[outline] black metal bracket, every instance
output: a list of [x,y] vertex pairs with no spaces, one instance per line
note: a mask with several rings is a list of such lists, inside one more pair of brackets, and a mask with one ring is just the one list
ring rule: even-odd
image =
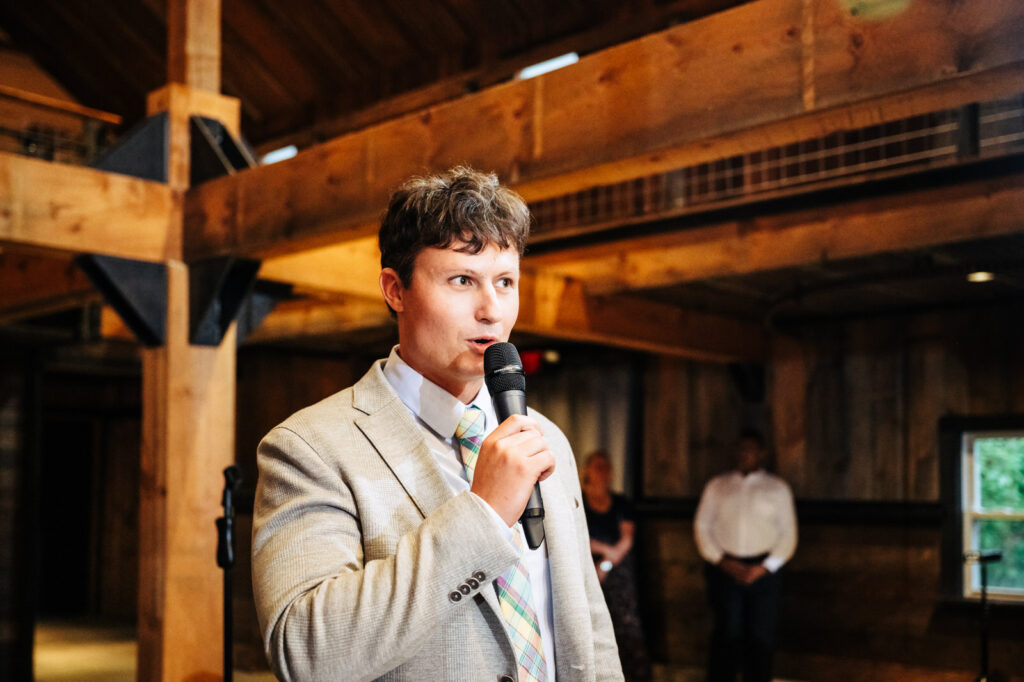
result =
[[[145,118],[93,163],[97,169],[131,175],[139,178],[167,183],[169,174],[169,116],[166,111]],[[194,186],[220,176],[258,165],[252,152],[244,140],[235,140],[223,124],[215,119],[194,115],[190,117],[190,185]]]
[[155,348],[164,344],[166,332],[167,298],[167,267],[163,264],[92,254],[83,254],[74,258],[76,263],[144,346]]
[[279,283],[266,280],[257,280],[252,290],[243,303],[237,315],[237,331],[236,338],[239,346],[252,332],[256,330],[269,313],[273,310],[279,301],[294,297],[292,284]]
[[228,257],[219,257],[199,261],[189,264],[189,287],[190,343],[195,345],[218,346],[253,288],[261,261]]
[[[244,311],[244,323],[239,323],[239,342],[252,331],[273,308],[281,293],[252,292],[260,261],[231,257],[219,257],[189,263],[190,344],[216,347],[239,312]],[[167,274],[165,265],[95,255],[78,257],[77,262],[142,343],[150,347],[162,345],[165,339],[165,319],[167,308]],[[92,165],[96,168],[166,183],[169,175],[169,117],[166,111],[149,117],[136,126]],[[194,115],[190,117],[190,182],[192,186],[257,164],[247,144],[234,139],[223,124],[215,119]]]
[[166,183],[168,179],[169,157],[169,117],[167,112],[162,112],[144,119],[119,139],[117,143],[101,155],[91,166],[106,171],[129,175],[143,179]]
[[227,174],[233,174],[238,170],[254,167],[258,164],[244,140],[236,141],[227,130],[225,126],[217,120],[193,114],[190,118],[191,159],[190,164],[190,186],[195,186],[212,179]]

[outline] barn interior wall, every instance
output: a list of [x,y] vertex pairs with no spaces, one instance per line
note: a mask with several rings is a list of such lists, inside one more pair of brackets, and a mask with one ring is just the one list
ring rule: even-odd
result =
[[[702,565],[692,539],[692,507],[706,479],[728,467],[730,445],[738,428],[761,426],[774,441],[774,466],[793,484],[799,503],[936,504],[939,499],[937,421],[946,414],[986,415],[1024,412],[1024,348],[1021,344],[1024,304],[1009,303],[962,310],[801,324],[775,333],[762,384],[752,368],[604,351],[598,361],[566,353],[561,367],[547,367],[531,380],[532,403],[564,425],[581,458],[590,447],[605,447],[622,456],[621,489],[636,494],[640,515],[639,553],[643,574],[641,592],[654,659],[670,666],[693,669],[702,665],[710,623],[703,588]],[[942,522],[934,519],[842,520],[810,516],[801,523],[801,545],[785,577],[778,660],[779,672],[795,679],[829,679],[835,669],[849,679],[952,679],[976,668],[977,634],[973,607],[947,602],[940,591]],[[90,537],[102,539],[83,564],[89,586],[86,607],[105,618],[132,619],[135,601],[138,392],[137,379],[49,374],[40,397],[52,430],[89,439],[88,448],[50,448],[72,458],[90,449]],[[265,669],[252,600],[248,560],[256,445],[263,434],[291,412],[347,386],[367,368],[372,358],[253,347],[239,352],[236,436],[237,460],[245,475],[238,508],[234,602],[235,660],[240,669]],[[25,382],[23,366],[8,364],[3,374],[2,484],[14,490],[22,485]],[[1024,635],[1013,607],[994,612],[992,665],[1010,671],[1024,671],[1024,655],[1016,645]],[[0,572],[7,646],[13,646],[15,594],[23,584],[12,561]],[[3,546],[12,547],[13,497],[4,495]]]
[[[800,545],[784,577],[777,672],[793,679],[962,679],[978,666],[977,606],[947,600],[941,588],[942,515],[871,514],[872,518],[820,513],[829,505],[860,504],[859,510],[894,509],[892,502],[936,507],[940,498],[938,420],[945,415],[1000,415],[1024,412],[1023,306],[1018,302],[961,310],[802,324],[774,334],[765,404],[776,470],[792,483],[799,508],[809,513],[800,523]],[[702,666],[711,625],[704,590],[703,565],[693,540],[692,510],[704,480],[723,468],[736,427],[751,420],[742,413],[755,407],[743,402],[720,368],[660,360],[648,380],[648,439],[643,458],[648,492],[661,502],[647,505],[640,537],[649,633],[656,658],[681,666]],[[1019,605],[994,611],[992,666],[1007,672],[1024,673]]]

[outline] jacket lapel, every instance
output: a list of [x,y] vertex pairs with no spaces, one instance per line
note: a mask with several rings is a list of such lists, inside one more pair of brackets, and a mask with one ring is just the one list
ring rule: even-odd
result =
[[[353,406],[367,414],[355,420],[356,425],[368,439],[397,478],[425,518],[453,495],[427,445],[421,429],[383,375],[383,361],[378,361],[353,388]],[[492,610],[497,622],[503,625],[504,621],[496,592],[492,589],[484,589],[478,593]],[[506,638],[507,651],[512,652],[512,643]]]
[[355,423],[377,451],[407,492],[424,518],[453,496],[427,445],[421,429],[383,375],[383,361],[378,361],[353,388],[353,406],[367,414],[356,419]]

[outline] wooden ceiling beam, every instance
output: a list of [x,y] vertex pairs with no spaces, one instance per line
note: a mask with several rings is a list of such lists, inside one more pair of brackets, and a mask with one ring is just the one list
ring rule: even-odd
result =
[[86,303],[100,300],[100,296],[83,272],[68,258],[53,258],[5,251],[0,253],[0,324],[80,306]]
[[339,244],[269,259],[262,263],[259,278],[293,284],[298,291],[331,291],[351,296],[380,299],[378,280],[380,269],[380,258],[377,240],[374,236],[351,240]]
[[668,234],[660,234],[529,257],[529,266],[583,281],[590,292],[611,293],[668,286],[719,276],[741,275],[754,272],[1011,234],[1024,230],[1024,174],[1020,173],[1002,177],[926,189],[826,206],[715,224]]
[[[246,171],[193,188],[187,198],[188,257],[228,253],[257,256],[275,255],[367,235],[393,187],[409,175],[465,163],[494,171],[532,200],[679,167],[708,146],[718,155],[730,149],[777,145],[853,126],[863,119],[875,122],[1020,92],[1024,69],[1023,4],[989,0],[972,5],[972,14],[939,2],[912,3],[904,12],[884,21],[864,22],[850,16],[840,3],[807,3],[800,0],[760,0],[587,56],[575,65],[538,78],[501,84],[474,94],[344,136],[312,148],[281,164]],[[972,48],[965,63],[965,40]]]
[[[262,153],[293,144],[302,149],[350,132],[457,98],[510,79],[521,69],[568,52],[586,54],[639,37],[650,32],[664,29],[671,22],[703,16],[741,4],[750,0],[683,0],[665,4],[645,3],[641,12],[632,11],[598,26],[531,48],[509,57],[497,59],[490,55],[494,43],[485,36],[480,37],[481,62],[479,66],[417,88],[388,97],[368,106],[313,122],[304,129],[262,141],[257,148]],[[486,25],[485,18],[473,3],[458,10],[475,14],[471,25]],[[387,28],[387,22],[378,22],[378,26]]]
[[520,289],[520,311],[515,330],[559,339],[603,344],[609,346],[705,361],[724,362],[763,362],[765,355],[765,331],[760,325],[735,318],[684,309],[631,296],[597,296],[587,293],[582,282],[549,273],[535,275],[525,272],[522,277]]
[[[517,330],[553,338],[604,344],[611,346],[710,361],[758,361],[764,358],[764,333],[759,325],[722,316],[684,310],[674,306],[623,296],[594,296],[588,293],[581,282],[552,273],[523,269],[520,284],[520,312]],[[321,309],[310,304],[293,304],[286,315],[275,310],[254,335],[253,340],[347,333],[362,328],[380,327],[389,317],[376,284],[379,264],[375,240],[368,238],[350,243],[347,248],[333,247],[266,262],[260,277],[296,283],[296,293],[341,295],[345,304],[328,303]]]
[[160,261],[172,254],[168,228],[172,205],[171,190],[165,185],[92,169],[38,160],[0,152],[0,241],[73,253],[95,253],[151,261]]
[[383,327],[393,323],[390,313],[380,297],[370,298],[355,296],[343,296],[329,301],[305,299],[280,303],[275,308],[246,340],[255,343],[298,339],[319,336],[337,336],[365,329]]

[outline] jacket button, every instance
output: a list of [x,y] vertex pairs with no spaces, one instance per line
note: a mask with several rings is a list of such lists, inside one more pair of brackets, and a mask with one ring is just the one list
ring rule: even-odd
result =
[[458,591],[454,591],[449,594],[450,601],[454,602],[458,602],[461,600],[463,595]]
[[499,678],[499,682],[515,682],[514,678],[508,675],[503,675]]
[[469,595],[471,591],[471,590],[470,586],[464,583],[463,583],[458,588],[460,592],[464,595]]
[[482,582],[486,579],[486,574],[482,571],[476,571],[473,575],[474,578],[479,581]]
[[466,584],[468,584],[474,590],[478,588],[480,584],[475,578],[467,578],[466,580]]

